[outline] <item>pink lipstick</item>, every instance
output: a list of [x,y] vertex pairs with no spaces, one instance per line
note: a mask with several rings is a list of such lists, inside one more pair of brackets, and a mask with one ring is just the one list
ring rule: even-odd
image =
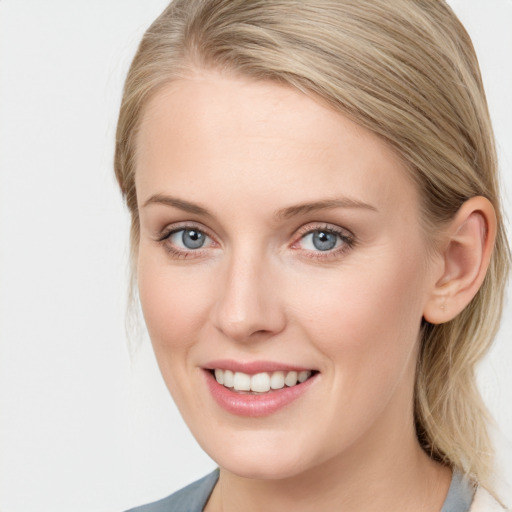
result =
[[203,368],[208,388],[217,404],[232,414],[248,417],[258,417],[272,414],[292,403],[308,391],[318,377],[318,371],[302,367],[265,361],[247,362],[243,363],[230,360],[219,360],[211,362]]

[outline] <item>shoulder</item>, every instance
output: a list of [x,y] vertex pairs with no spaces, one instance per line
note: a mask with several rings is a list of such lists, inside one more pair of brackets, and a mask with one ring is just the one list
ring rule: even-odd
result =
[[509,510],[504,507],[487,491],[483,488],[479,487],[475,493],[473,501],[469,512],[506,512]]
[[157,501],[131,509],[125,512],[201,512],[206,504],[211,493],[218,479],[219,470],[217,469],[201,479],[196,481],[167,497]]

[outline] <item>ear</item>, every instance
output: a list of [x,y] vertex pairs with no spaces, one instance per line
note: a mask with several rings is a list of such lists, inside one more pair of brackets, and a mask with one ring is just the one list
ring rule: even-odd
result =
[[461,207],[454,218],[442,232],[439,257],[436,261],[433,278],[433,285],[424,308],[423,315],[425,320],[433,324],[445,323],[456,317],[469,303],[477,293],[485,277],[493,249],[496,235],[496,216],[494,208],[490,201],[483,197],[477,196],[466,201]]

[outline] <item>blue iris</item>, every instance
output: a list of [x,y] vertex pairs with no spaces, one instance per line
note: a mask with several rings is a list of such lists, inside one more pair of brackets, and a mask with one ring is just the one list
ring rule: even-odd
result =
[[204,245],[206,237],[203,233],[197,230],[191,229],[183,230],[182,237],[182,241],[184,246],[188,249],[196,249],[200,248]]
[[314,247],[320,251],[328,251],[333,249],[336,245],[338,236],[336,234],[324,231],[318,231],[313,233],[312,242]]

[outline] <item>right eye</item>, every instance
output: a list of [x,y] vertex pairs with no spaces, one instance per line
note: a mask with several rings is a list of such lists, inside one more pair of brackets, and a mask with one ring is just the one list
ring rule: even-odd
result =
[[189,250],[196,250],[202,248],[206,244],[209,239],[211,243],[211,239],[203,232],[195,228],[185,228],[171,232],[166,239],[177,249],[186,251]]
[[345,242],[344,238],[338,233],[323,229],[325,230],[316,230],[306,234],[302,238],[302,243],[305,249],[309,250],[325,252],[334,250],[340,246]]
[[186,257],[197,252],[201,249],[206,248],[214,244],[213,240],[204,231],[192,226],[184,226],[182,228],[171,230],[160,238],[160,242],[162,242],[169,253],[179,257]]

